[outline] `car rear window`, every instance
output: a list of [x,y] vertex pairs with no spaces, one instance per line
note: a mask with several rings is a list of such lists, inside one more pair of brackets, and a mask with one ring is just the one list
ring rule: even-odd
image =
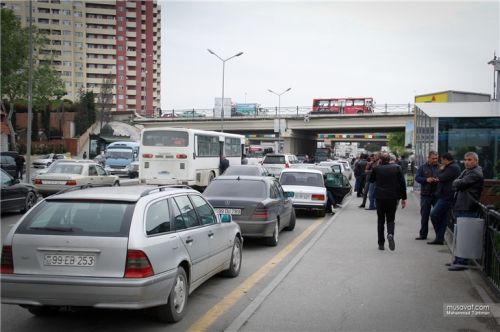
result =
[[83,165],[68,164],[58,163],[57,165],[47,170],[47,173],[54,173],[73,174],[81,174],[83,169]]
[[323,176],[319,174],[315,173],[299,172],[286,172],[281,174],[280,181],[281,185],[288,185],[307,186],[324,187],[324,183]]
[[249,180],[223,179],[212,181],[203,193],[207,197],[227,197],[238,198],[242,197],[257,198],[266,198],[266,185],[264,181]]
[[49,200],[43,202],[30,212],[16,231],[16,233],[27,234],[43,234],[73,236],[92,236],[121,237],[128,236],[132,213],[135,205],[128,202],[84,201],[66,200]]
[[285,158],[285,156],[266,156],[263,161],[263,164],[284,164],[286,163]]
[[261,174],[260,170],[256,167],[244,167],[246,166],[241,167],[235,166],[230,166],[224,173],[224,175],[242,175],[257,176]]

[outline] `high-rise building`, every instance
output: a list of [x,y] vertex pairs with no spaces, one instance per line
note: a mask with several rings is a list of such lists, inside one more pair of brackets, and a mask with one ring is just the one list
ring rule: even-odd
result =
[[[116,1],[104,0],[93,1],[47,0],[32,0],[32,22],[49,38],[49,45],[43,50],[39,50],[42,56],[40,61],[52,61],[55,69],[61,73],[67,94],[64,98],[76,100],[80,89],[92,91],[98,95],[105,79],[110,78],[113,83],[111,111],[134,111],[139,114],[151,116],[160,105],[160,77],[161,21],[160,8],[155,0]],[[29,22],[29,1],[3,0],[1,4],[2,8],[11,8],[20,19],[23,26],[27,26]]]

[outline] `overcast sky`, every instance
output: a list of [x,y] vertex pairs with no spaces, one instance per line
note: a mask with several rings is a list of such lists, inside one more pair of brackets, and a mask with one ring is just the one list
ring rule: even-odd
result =
[[446,90],[468,91],[493,94],[493,67],[487,64],[493,57],[495,50],[500,56],[500,1],[454,1],[436,2],[386,1],[350,2],[328,1],[316,2],[278,1],[274,2],[238,1],[173,1],[159,0],[162,12],[161,36],[162,54],[161,109],[214,108],[214,98],[222,96],[222,62],[206,50],[211,49],[224,59],[241,51],[245,53],[225,63],[225,96],[235,102],[256,102],[264,106],[276,106],[278,98],[266,90],[271,89],[279,93],[290,87],[293,88],[281,97],[281,106],[311,106],[313,97],[374,97],[377,104],[386,103],[396,104],[412,102],[415,95]]

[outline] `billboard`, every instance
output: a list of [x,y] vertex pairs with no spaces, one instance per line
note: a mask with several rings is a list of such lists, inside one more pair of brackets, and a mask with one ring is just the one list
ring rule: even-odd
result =
[[[231,116],[231,98],[224,98],[224,103],[223,107],[224,111],[224,118],[230,118]],[[220,118],[221,116],[222,103],[221,102],[222,98],[215,98],[214,106],[215,116],[216,118]]]

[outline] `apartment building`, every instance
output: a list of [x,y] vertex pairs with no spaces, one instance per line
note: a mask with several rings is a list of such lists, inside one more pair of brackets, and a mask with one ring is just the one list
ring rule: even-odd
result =
[[[52,61],[64,81],[67,94],[64,98],[74,100],[78,98],[78,92],[83,88],[98,94],[105,79],[110,77],[113,82],[113,99],[110,111],[134,111],[140,115],[151,116],[160,105],[160,86],[161,12],[156,0],[117,1],[103,0],[96,1],[44,0],[32,0],[32,22],[49,38],[49,45],[41,53],[40,61]],[[8,1],[2,0],[1,7],[12,9],[24,26],[29,25],[29,1]]]

